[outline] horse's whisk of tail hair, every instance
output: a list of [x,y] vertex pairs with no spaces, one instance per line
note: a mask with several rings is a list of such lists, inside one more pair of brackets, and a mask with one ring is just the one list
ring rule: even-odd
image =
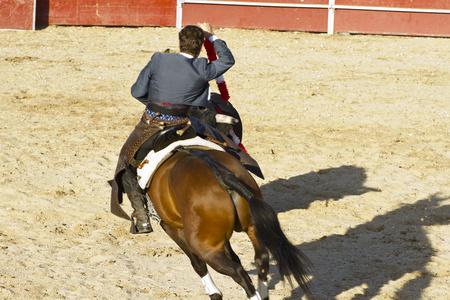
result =
[[290,242],[282,230],[278,219],[276,213],[270,205],[262,200],[254,196],[244,184],[233,174],[225,174],[222,177],[224,183],[230,188],[237,192],[249,202],[250,213],[254,224],[256,228],[256,232],[258,239],[270,252],[277,264],[279,272],[283,280],[287,278],[292,287],[291,275],[295,279],[304,292],[310,299],[314,298],[312,289],[311,289],[308,276],[315,273],[314,267],[309,259],[296,247]]

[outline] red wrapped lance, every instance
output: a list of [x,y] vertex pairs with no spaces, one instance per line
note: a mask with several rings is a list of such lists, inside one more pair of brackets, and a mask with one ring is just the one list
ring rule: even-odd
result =
[[[228,101],[230,98],[226,83],[223,76],[220,76],[216,81],[221,97],[222,101]],[[205,39],[204,44],[207,55],[210,62],[213,61],[217,60],[217,56],[211,41],[209,39]]]

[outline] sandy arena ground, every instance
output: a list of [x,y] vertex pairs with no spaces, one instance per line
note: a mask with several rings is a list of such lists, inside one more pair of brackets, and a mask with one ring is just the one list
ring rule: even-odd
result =
[[[319,299],[449,299],[450,285],[450,39],[357,35],[333,35],[253,30],[223,29],[215,32],[226,41],[236,57],[236,64],[226,75],[232,102],[241,114],[244,126],[244,145],[260,165],[267,179],[259,181],[266,199],[276,210],[287,237],[310,257],[319,273],[314,280]],[[129,89],[153,52],[177,48],[177,28],[160,28],[49,27],[43,30],[20,32],[0,31],[0,110],[1,122],[0,183],[0,299],[208,299],[187,258],[154,222],[154,233],[139,236],[128,234],[129,223],[109,213],[110,189],[106,181],[112,178],[119,149],[141,116],[143,106],[131,97]],[[271,299],[305,299],[299,288],[283,284],[272,264],[270,277]],[[236,233],[231,242],[254,281],[256,274],[251,246],[245,235]],[[226,299],[245,299],[241,288],[230,279],[211,271]]]

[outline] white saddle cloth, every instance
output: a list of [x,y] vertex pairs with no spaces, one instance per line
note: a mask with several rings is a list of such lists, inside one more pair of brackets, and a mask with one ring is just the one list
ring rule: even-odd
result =
[[222,147],[212,142],[203,139],[199,137],[189,139],[181,140],[173,143],[158,152],[150,151],[143,161],[142,161],[137,170],[138,180],[140,187],[144,189],[149,186],[154,173],[157,169],[167,158],[171,156],[175,149],[179,147],[201,149],[208,150],[215,149],[213,150],[225,151]]

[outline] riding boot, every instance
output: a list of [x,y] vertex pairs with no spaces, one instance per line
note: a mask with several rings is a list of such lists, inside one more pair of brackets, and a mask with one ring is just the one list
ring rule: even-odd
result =
[[149,211],[147,205],[147,200],[144,192],[139,185],[137,178],[136,168],[130,165],[126,165],[124,174],[121,177],[124,190],[128,197],[130,201],[132,207],[134,211],[131,216],[132,217],[131,226],[130,232],[134,234],[141,233],[149,233],[153,231],[150,223],[149,216]]
[[140,189],[135,189],[128,193],[127,195],[131,203],[131,205],[134,211],[131,215],[134,221],[132,224],[131,233],[149,233],[153,231],[149,218],[149,212],[146,204],[147,200],[145,196]]

